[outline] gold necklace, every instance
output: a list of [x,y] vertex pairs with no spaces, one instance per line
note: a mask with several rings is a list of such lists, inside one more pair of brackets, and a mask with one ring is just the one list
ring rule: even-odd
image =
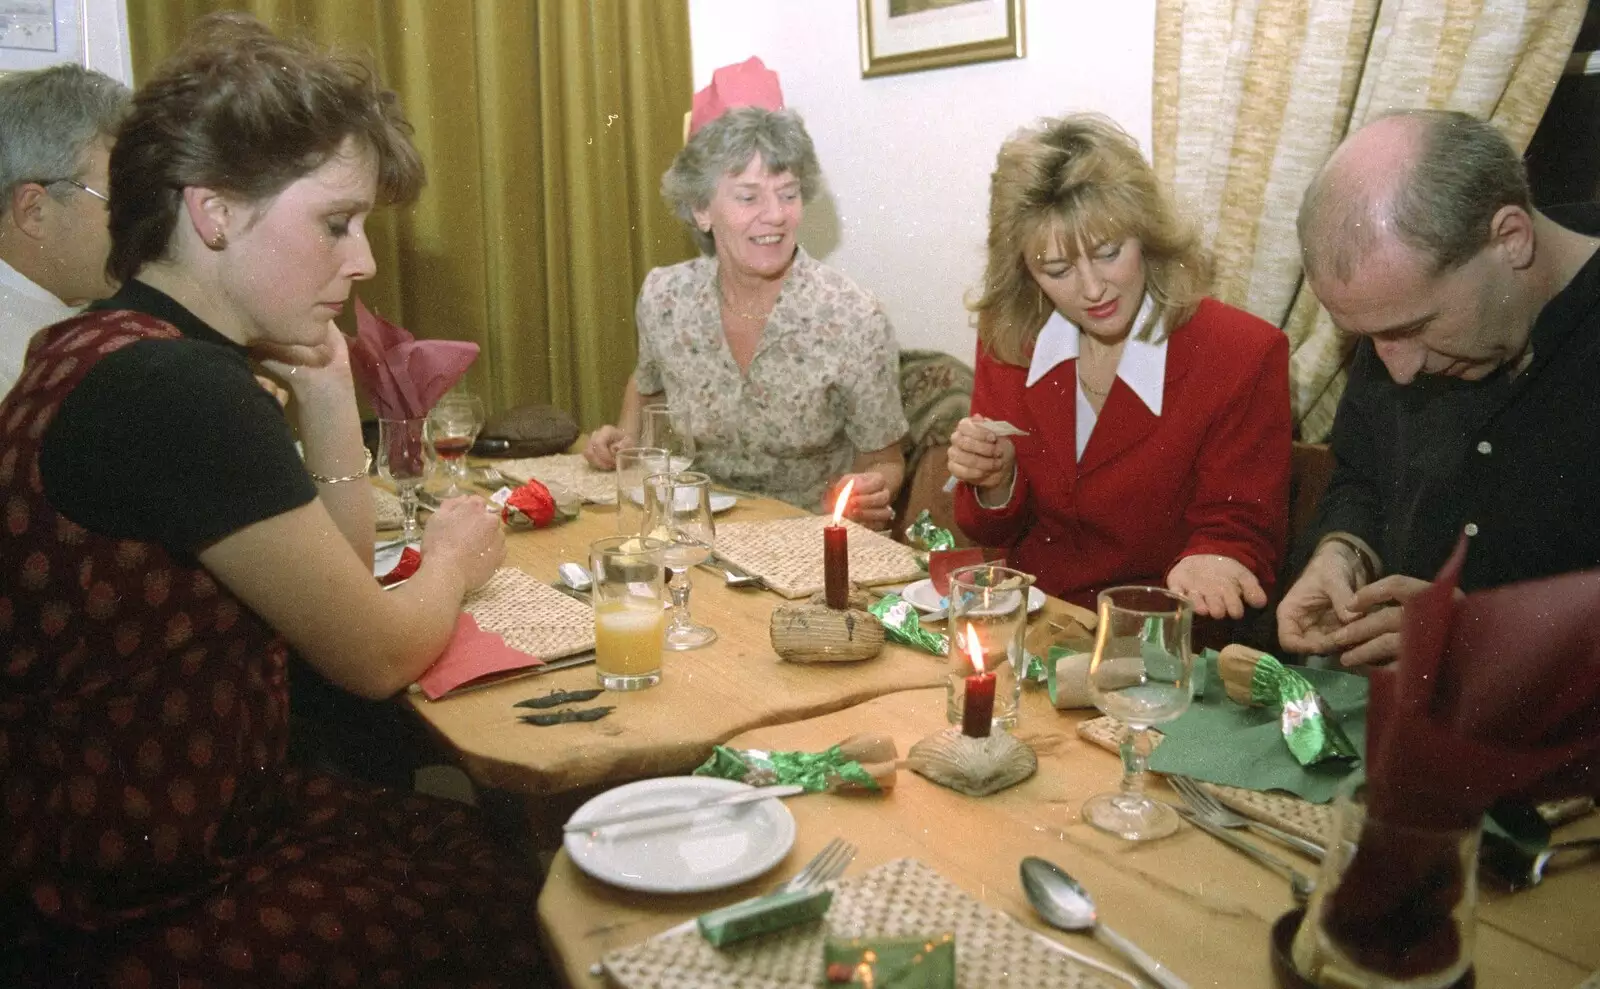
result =
[[1105,390],[1096,389],[1089,385],[1081,373],[1078,376],[1080,387],[1089,395],[1103,400],[1108,397],[1110,386],[1109,384]]
[[747,320],[764,323],[770,314],[770,307],[767,314],[759,315],[747,312],[734,305],[727,295],[724,286],[718,278],[718,290],[720,299],[724,307],[729,311]]

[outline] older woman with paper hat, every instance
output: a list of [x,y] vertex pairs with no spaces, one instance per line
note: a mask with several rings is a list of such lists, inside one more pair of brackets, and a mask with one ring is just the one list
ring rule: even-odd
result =
[[[274,36],[244,14],[201,19],[182,48],[137,92],[110,161],[111,269],[123,286],[117,295],[33,338],[20,381],[0,405],[0,495],[8,528],[0,544],[0,787],[9,797],[0,842],[0,984],[181,985],[301,984],[526,985],[539,980],[532,932],[535,881],[513,856],[499,852],[459,805],[362,786],[294,767],[287,760],[290,650],[352,694],[385,699],[415,680],[452,641],[464,592],[488,579],[504,552],[497,522],[477,499],[445,504],[427,530],[423,566],[402,589],[384,593],[372,578],[373,512],[346,343],[331,321],[374,264],[364,225],[374,207],[415,197],[424,173],[398,104],[365,63]],[[281,408],[252,378],[252,355],[286,383],[299,413],[303,463]]]
[[755,59],[716,71],[711,85],[696,95],[686,145],[663,178],[663,194],[693,232],[705,256],[649,273],[637,302],[639,360],[626,388],[618,424],[594,431],[585,454],[592,465],[608,470],[616,448],[640,437],[641,408],[661,402],[687,413],[695,443],[695,465],[722,483],[817,510],[830,489],[851,477],[856,483],[847,514],[865,524],[886,528],[905,471],[899,443],[907,428],[898,390],[898,349],[886,317],[874,298],[842,273],[813,260],[795,240],[805,203],[816,194],[820,176],[813,145],[798,114],[784,108],[776,75]]
[[988,258],[982,293],[975,304],[979,338],[971,416],[958,425],[948,454],[959,525],[977,542],[1011,547],[1009,563],[1036,575],[1042,589],[1093,607],[1096,591],[1112,584],[1155,583],[1191,597],[1200,616],[1240,618],[1246,606],[1264,608],[1286,540],[1291,437],[1287,339],[1274,326],[1205,295],[1211,269],[1192,232],[1178,220],[1133,139],[1106,118],[1087,115],[1045,121],[1004,142],[992,177]]

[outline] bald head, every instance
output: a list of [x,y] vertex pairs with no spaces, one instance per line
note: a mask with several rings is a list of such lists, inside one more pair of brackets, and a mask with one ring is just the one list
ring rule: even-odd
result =
[[1347,282],[1360,261],[1380,246],[1398,244],[1420,253],[1434,272],[1449,270],[1477,253],[1489,240],[1492,220],[1499,209],[1510,204],[1531,212],[1526,176],[1519,156],[1493,126],[1458,111],[1404,111],[1379,118],[1345,139],[1307,189],[1297,221],[1304,267],[1313,281],[1330,276]]

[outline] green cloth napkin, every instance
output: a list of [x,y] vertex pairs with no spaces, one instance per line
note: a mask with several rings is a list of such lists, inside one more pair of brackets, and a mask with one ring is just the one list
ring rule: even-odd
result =
[[[1299,766],[1283,739],[1277,709],[1243,707],[1228,698],[1217,670],[1215,653],[1209,652],[1195,659],[1195,677],[1204,676],[1204,693],[1198,694],[1187,712],[1176,720],[1158,727],[1166,738],[1149,757],[1149,768],[1160,773],[1185,775],[1206,781],[1258,791],[1284,790],[1317,804],[1329,803],[1340,783],[1354,767],[1351,763],[1334,760],[1307,767]],[[1364,760],[1368,683],[1365,677],[1334,671],[1295,667],[1324,698]]]

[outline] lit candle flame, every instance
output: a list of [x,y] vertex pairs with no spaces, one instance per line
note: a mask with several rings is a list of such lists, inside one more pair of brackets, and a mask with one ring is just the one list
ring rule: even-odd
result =
[[833,516],[833,525],[840,525],[842,518],[854,485],[854,478],[851,478],[842,489],[837,500]]
[[966,649],[976,672],[982,674],[984,670],[983,650],[972,625],[968,622],[965,633]]

